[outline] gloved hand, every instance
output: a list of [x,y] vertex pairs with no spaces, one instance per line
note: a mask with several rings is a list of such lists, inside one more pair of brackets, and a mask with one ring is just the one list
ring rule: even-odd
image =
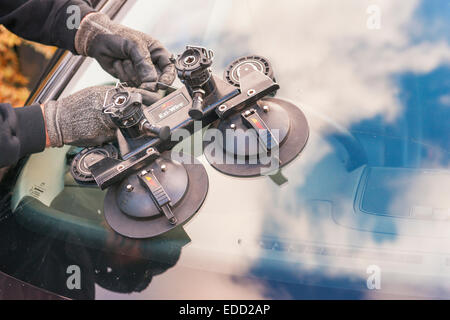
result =
[[103,69],[121,81],[133,86],[139,87],[147,90],[156,91],[158,87],[156,82],[160,82],[170,86],[173,82],[176,75],[175,67],[170,61],[171,54],[162,46],[160,42],[141,32],[126,27],[111,21],[106,14],[95,12],[84,17],[76,34],[75,41],[75,48],[79,54],[95,58],[100,64]]
[[[51,147],[60,147],[65,144],[84,147],[97,146],[114,139],[117,128],[108,115],[103,114],[102,110],[106,94],[113,87],[109,86],[97,86],[84,89],[57,101],[49,101],[43,105],[47,133]],[[160,95],[148,91],[135,88],[127,88],[132,92],[137,92],[142,95],[144,105],[150,105],[160,99]]]

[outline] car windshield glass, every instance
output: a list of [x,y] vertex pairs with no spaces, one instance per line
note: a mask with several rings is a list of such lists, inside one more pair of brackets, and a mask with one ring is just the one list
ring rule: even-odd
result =
[[[71,297],[120,298],[351,298],[397,297],[449,297],[448,279],[450,264],[450,126],[450,6],[443,1],[381,1],[379,5],[368,6],[364,1],[333,2],[325,1],[162,1],[131,1],[123,9],[117,21],[159,39],[171,52],[181,53],[187,44],[200,45],[215,51],[213,72],[221,77],[226,66],[236,58],[247,55],[262,55],[271,62],[279,88],[276,96],[296,104],[305,114],[310,127],[309,141],[300,156],[282,170],[282,176],[289,181],[281,185],[269,177],[243,179],[224,175],[213,169],[202,155],[196,155],[206,168],[209,179],[209,193],[197,215],[183,227],[153,240],[130,240],[115,234],[105,223],[102,210],[105,193],[97,188],[78,186],[71,177],[66,164],[79,149],[66,147],[31,156],[21,173],[12,198],[21,219],[1,222],[2,229],[14,227],[17,232],[4,234],[1,270],[40,287]],[[89,86],[116,82],[90,58],[79,69],[63,94],[67,95]],[[68,266],[81,267],[81,290],[67,288]]]

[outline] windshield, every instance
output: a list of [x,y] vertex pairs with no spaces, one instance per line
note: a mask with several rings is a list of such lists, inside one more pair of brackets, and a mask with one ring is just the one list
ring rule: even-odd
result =
[[[293,102],[306,114],[310,128],[310,138],[301,155],[281,171],[288,182],[280,187],[267,177],[240,179],[223,175],[210,166],[203,155],[197,155],[209,175],[209,193],[199,213],[183,227],[157,239],[140,241],[122,238],[107,227],[102,216],[104,192],[96,188],[77,186],[64,165],[77,150],[67,147],[31,156],[22,172],[14,194],[22,220],[3,221],[0,228],[21,231],[3,233],[1,270],[39,286],[70,297],[170,299],[224,298],[243,299],[266,298],[328,298],[449,297],[450,256],[450,127],[450,5],[444,1],[380,1],[370,7],[363,1],[332,2],[328,1],[140,1],[128,2],[117,19],[122,23],[154,36],[174,53],[181,53],[187,44],[204,46],[215,51],[214,74],[221,75],[228,63],[241,56],[256,54],[270,59],[280,88],[276,96]],[[76,74],[65,91],[66,95],[89,86],[116,82],[94,62],[88,59]],[[82,285],[80,291],[66,288],[67,267],[72,265],[81,267]],[[45,224],[38,215],[43,213],[51,217]],[[24,201],[38,200],[32,207],[20,203]]]

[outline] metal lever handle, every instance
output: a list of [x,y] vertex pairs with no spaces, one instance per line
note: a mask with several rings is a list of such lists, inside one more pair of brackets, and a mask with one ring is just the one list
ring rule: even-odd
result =
[[161,213],[162,213],[166,216],[170,224],[174,225],[178,222],[172,211],[170,205],[171,200],[161,184],[154,174],[153,170],[150,172],[143,170],[138,176],[141,182],[149,191],[152,199],[155,204]]
[[247,127],[255,129],[258,135],[258,137],[263,146],[269,151],[279,146],[278,142],[273,135],[270,129],[267,125],[258,114],[255,109],[251,108],[251,109],[247,110],[241,114],[244,123]]
[[171,134],[171,131],[169,126],[165,126],[161,127],[154,125],[151,124],[147,121],[145,121],[143,125],[143,129],[149,132],[158,136],[161,140],[165,141],[169,139]]
[[204,106],[204,101],[205,91],[204,91],[200,89],[193,92],[192,101],[192,106],[189,110],[188,113],[190,117],[196,120],[200,120],[202,119],[204,114],[203,110]]

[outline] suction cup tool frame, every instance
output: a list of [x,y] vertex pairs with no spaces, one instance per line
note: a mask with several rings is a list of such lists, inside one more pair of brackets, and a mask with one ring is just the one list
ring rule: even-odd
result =
[[[288,164],[300,154],[306,145],[309,137],[309,126],[306,118],[303,112],[295,105],[285,100],[277,98],[266,97],[258,101],[259,105],[266,105],[270,107],[271,104],[275,104],[281,107],[288,113],[290,121],[290,126],[288,134],[280,144],[277,157],[279,161],[278,167],[273,170],[269,170],[272,163],[266,164],[262,164],[258,158],[256,163],[251,163],[247,157],[242,164],[236,163],[229,164],[226,159],[227,155],[225,150],[218,155],[213,154],[212,148],[221,148],[221,143],[214,141],[206,144],[204,148],[204,153],[205,157],[212,167],[224,174],[236,177],[256,177],[277,172],[279,169]],[[214,129],[219,126],[220,120],[213,125]],[[233,158],[235,155],[231,155]]]
[[251,68],[262,73],[270,78],[276,82],[273,69],[268,59],[264,57],[257,55],[250,55],[241,57],[233,61],[226,67],[223,75],[223,79],[235,87],[240,88],[240,70],[243,68]]
[[[175,228],[182,226],[194,216],[201,207],[206,198],[209,186],[209,182],[206,170],[202,164],[192,156],[187,156],[190,160],[189,164],[182,163],[186,170],[188,177],[189,185],[182,199],[171,209],[177,220],[176,224],[171,224],[164,214],[146,219],[133,217],[121,211],[117,202],[121,184],[116,184],[108,189],[104,203],[104,216],[109,226],[118,233],[126,237],[136,239],[144,239],[157,237]],[[162,153],[162,157],[170,160],[170,151]]]
[[95,180],[92,174],[89,169],[92,164],[101,160],[102,159],[109,157],[109,158],[118,159],[119,153],[117,149],[113,144],[108,144],[98,147],[94,147],[84,148],[80,153],[76,154],[71,163],[70,167],[70,171],[72,176],[78,184],[83,185],[95,185]]

